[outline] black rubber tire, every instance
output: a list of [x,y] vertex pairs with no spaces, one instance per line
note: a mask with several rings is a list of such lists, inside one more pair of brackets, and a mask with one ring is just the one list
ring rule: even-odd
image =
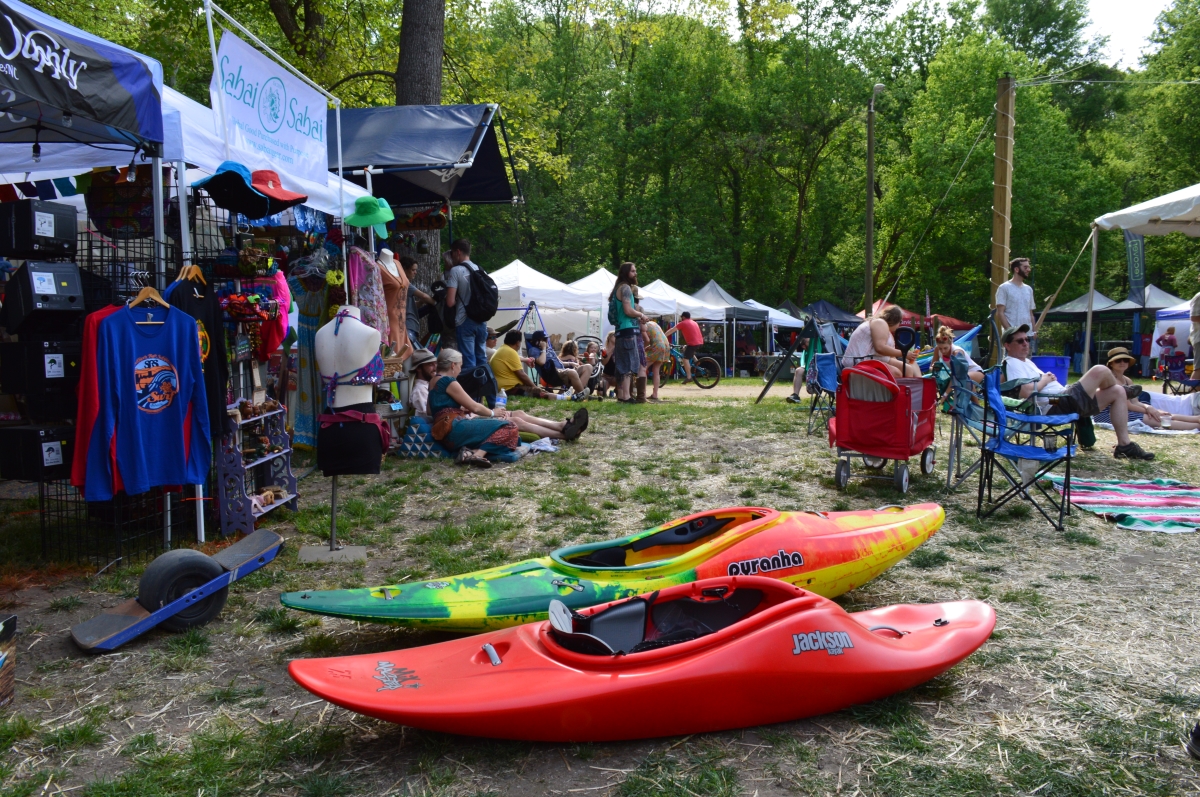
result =
[[847,486],[850,476],[850,472],[851,468],[848,460],[839,460],[835,469],[835,484],[839,490],[843,489]]
[[721,369],[716,360],[710,357],[704,357],[696,360],[693,369],[693,380],[697,386],[703,389],[711,389],[719,383],[721,376]]
[[907,494],[909,486],[909,470],[906,463],[897,463],[895,467],[894,476],[894,487],[902,494]]
[[[139,582],[138,602],[148,611],[152,613],[222,574],[225,570],[216,561],[200,552],[190,549],[176,549],[160,555],[145,570]],[[227,586],[163,621],[159,626],[172,631],[182,631],[207,624],[220,613],[227,600],[228,590]]]
[[881,470],[887,465],[887,459],[864,455],[863,458],[864,465],[869,468],[876,470]]
[[936,455],[934,447],[930,447],[922,451],[920,459],[920,467],[922,475],[929,475],[933,473],[936,467]]

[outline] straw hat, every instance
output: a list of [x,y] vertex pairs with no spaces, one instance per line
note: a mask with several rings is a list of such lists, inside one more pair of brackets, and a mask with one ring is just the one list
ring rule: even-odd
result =
[[1117,360],[1126,359],[1132,362],[1136,362],[1136,359],[1126,347],[1116,347],[1108,350],[1108,355],[1107,364],[1110,365]]

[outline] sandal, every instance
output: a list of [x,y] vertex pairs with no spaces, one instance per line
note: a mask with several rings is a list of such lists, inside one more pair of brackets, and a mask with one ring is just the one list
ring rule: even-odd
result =
[[469,465],[473,467],[484,469],[491,467],[491,463],[484,457],[480,457],[473,454],[470,450],[463,448],[455,458],[455,463],[459,465]]
[[589,423],[589,414],[586,408],[587,407],[578,409],[571,420],[579,427],[580,434],[581,433],[587,430]]

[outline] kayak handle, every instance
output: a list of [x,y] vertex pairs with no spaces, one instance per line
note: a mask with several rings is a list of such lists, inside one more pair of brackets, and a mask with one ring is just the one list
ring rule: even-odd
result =
[[568,587],[577,592],[581,592],[584,591],[584,586],[576,582],[569,581],[565,579],[555,579],[550,583],[554,586],[559,587]]
[[810,510],[804,510],[803,509],[804,513],[813,514],[824,519],[829,519],[829,513],[824,511]]
[[902,511],[906,509],[906,507],[902,505],[884,505],[876,508],[872,511],[880,512],[890,510],[895,510]]
[[486,642],[482,647],[482,649],[487,655],[490,661],[493,666],[499,666],[502,662],[502,661],[492,644]]
[[868,632],[874,632],[880,630],[892,631],[899,636],[903,636],[908,634],[911,632],[900,630],[888,625],[876,625],[868,628]]

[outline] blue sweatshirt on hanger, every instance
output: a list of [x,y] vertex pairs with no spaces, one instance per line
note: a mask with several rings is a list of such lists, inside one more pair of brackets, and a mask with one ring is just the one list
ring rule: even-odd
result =
[[[211,458],[210,430],[201,360],[198,328],[195,320],[177,308],[143,307],[121,309],[104,320],[98,329],[96,359],[98,382],[99,413],[89,442],[84,499],[92,501],[111,500],[116,489],[123,488],[128,495],[142,494],[153,487],[204,483],[209,473]],[[162,324],[140,325],[134,322],[149,319]]]

